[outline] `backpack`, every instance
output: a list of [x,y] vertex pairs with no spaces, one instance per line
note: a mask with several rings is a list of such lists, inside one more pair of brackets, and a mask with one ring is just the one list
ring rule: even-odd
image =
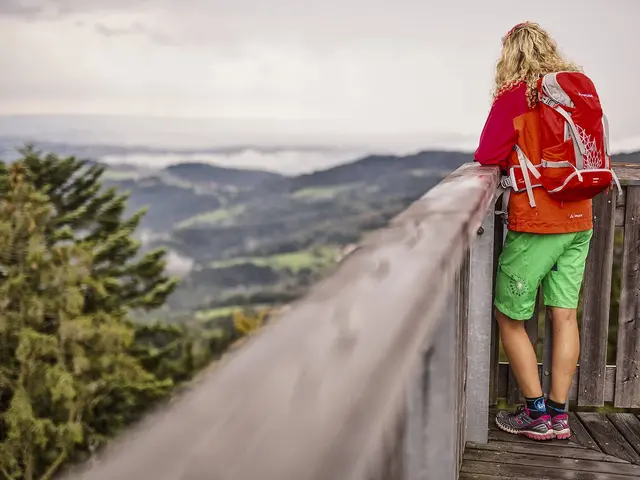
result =
[[551,197],[559,201],[574,201],[591,199],[608,188],[614,181],[620,191],[619,181],[611,168],[608,133],[608,121],[602,110],[599,98],[593,83],[585,74],[577,72],[559,72],[543,75],[538,82],[538,92],[540,103],[541,162],[536,166],[529,160],[519,146],[514,147],[516,151],[519,165],[512,167],[507,178],[503,179],[502,186],[518,192],[527,191],[529,202],[532,208],[536,207],[532,188],[543,187]]

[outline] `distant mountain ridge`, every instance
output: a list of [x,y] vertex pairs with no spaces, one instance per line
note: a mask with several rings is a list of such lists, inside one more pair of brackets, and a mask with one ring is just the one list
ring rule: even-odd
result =
[[197,184],[206,183],[214,183],[222,185],[244,187],[252,187],[264,182],[282,179],[282,175],[275,173],[261,170],[249,169],[240,169],[218,166],[202,163],[189,162],[167,166],[163,171],[179,179]]

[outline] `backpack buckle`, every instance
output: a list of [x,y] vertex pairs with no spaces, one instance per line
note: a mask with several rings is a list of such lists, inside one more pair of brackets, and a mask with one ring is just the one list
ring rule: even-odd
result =
[[500,184],[503,189],[508,189],[513,187],[513,185],[512,180],[510,176],[503,176],[500,181]]

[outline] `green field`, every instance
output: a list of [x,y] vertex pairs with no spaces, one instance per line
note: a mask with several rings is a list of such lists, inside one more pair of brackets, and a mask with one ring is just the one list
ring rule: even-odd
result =
[[232,315],[237,311],[241,310],[242,307],[232,306],[230,307],[224,307],[197,311],[195,314],[195,320],[201,322],[209,321],[214,319],[228,317]]
[[223,268],[248,263],[252,263],[259,266],[268,266],[274,269],[279,270],[288,269],[295,273],[306,268],[314,270],[334,263],[339,251],[338,247],[329,246],[325,246],[311,250],[305,250],[274,255],[265,257],[257,257],[235,258],[227,260],[212,262],[209,266],[212,268]]
[[293,195],[295,198],[321,200],[322,199],[331,199],[341,193],[352,189],[359,186],[359,183],[351,183],[351,184],[321,187],[311,187],[305,188],[295,191]]
[[192,227],[198,225],[202,225],[219,223],[230,219],[243,213],[245,209],[245,205],[238,205],[230,208],[221,208],[211,211],[202,213],[189,218],[181,222],[177,226],[178,229],[182,229]]

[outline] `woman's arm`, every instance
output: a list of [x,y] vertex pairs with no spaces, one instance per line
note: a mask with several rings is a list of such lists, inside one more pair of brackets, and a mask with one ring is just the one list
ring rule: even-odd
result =
[[479,145],[474,155],[474,160],[483,165],[499,165],[503,170],[507,170],[507,161],[509,154],[517,142],[518,134],[514,126],[514,119],[528,111],[526,100],[526,83],[519,86],[500,95],[493,104],[480,137]]

